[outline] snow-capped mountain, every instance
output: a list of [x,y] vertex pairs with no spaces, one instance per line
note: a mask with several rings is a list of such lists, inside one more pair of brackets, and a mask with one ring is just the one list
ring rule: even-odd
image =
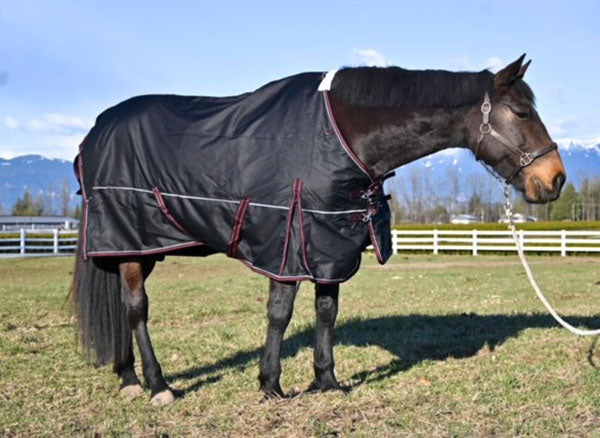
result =
[[[396,175],[389,187],[406,187],[409,182],[411,174],[416,171],[422,175],[427,175],[430,180],[430,186],[436,190],[442,191],[446,190],[452,172],[457,173],[459,181],[459,192],[467,197],[472,193],[474,184],[488,183],[493,186],[495,181],[475,159],[472,153],[465,149],[450,149],[421,159],[406,165],[396,170]],[[585,178],[600,178],[600,138],[584,141],[573,139],[561,139],[557,141],[560,154],[567,172],[567,183],[572,182],[578,189]]]
[[64,182],[68,183],[73,206],[79,201],[75,193],[78,189],[78,185],[74,175],[72,162],[67,160],[46,158],[39,155],[26,155],[10,159],[0,159],[0,204],[5,215],[10,213],[11,208],[27,187],[35,198],[42,196],[48,209],[60,214],[61,198]]

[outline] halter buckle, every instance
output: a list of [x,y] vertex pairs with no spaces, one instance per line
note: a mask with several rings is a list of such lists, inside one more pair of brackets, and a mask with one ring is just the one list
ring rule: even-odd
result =
[[488,101],[484,101],[481,106],[481,112],[484,114],[489,114],[491,111],[491,103]]
[[532,163],[534,159],[532,155],[529,153],[522,153],[520,157],[520,165],[523,167],[525,167]]

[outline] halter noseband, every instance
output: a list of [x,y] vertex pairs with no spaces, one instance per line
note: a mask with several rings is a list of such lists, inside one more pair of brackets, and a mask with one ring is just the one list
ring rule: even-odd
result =
[[475,156],[478,161],[481,159],[479,154],[481,145],[487,134],[489,134],[511,152],[519,157],[518,165],[505,180],[506,184],[510,184],[513,178],[524,168],[530,165],[533,161],[558,148],[556,143],[554,142],[547,146],[532,152],[525,152],[518,146],[514,144],[492,128],[489,119],[489,114],[491,113],[492,107],[488,93],[486,91],[481,108],[481,112],[483,116],[483,120],[479,128],[480,134],[475,150]]

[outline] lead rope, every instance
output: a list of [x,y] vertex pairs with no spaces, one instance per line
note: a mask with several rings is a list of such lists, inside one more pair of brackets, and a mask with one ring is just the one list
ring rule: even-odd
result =
[[513,206],[510,197],[510,187],[502,181],[504,194],[506,201],[504,207],[508,222],[509,229],[516,244],[519,257],[526,273],[529,281],[537,296],[556,321],[566,329],[575,335],[584,336],[591,336],[600,335],[600,329],[592,330],[584,330],[576,328],[561,318],[551,305],[544,295],[541,289],[537,283],[533,274],[525,257],[523,248],[520,240],[517,235],[516,229],[513,216]]

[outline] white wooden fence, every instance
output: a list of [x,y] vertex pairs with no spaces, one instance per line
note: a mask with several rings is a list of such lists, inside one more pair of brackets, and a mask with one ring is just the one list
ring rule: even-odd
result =
[[[438,255],[440,251],[469,251],[475,256],[482,252],[488,251],[503,252],[516,252],[516,246],[509,230],[435,230],[392,230],[392,240],[394,253],[406,250],[428,251]],[[584,252],[600,252],[600,231],[565,230],[545,231],[537,231],[519,230],[518,235],[525,252],[560,252],[561,256],[565,256],[569,253]]]
[[65,255],[71,255],[75,252],[77,245],[77,230],[28,230],[22,229],[14,231],[0,231],[0,257],[50,256]]
[[[475,256],[484,251],[507,252],[516,252],[516,247],[509,231],[469,230],[392,230],[392,241],[394,254],[405,250],[430,252],[437,255],[441,252],[467,251]],[[0,232],[0,257],[45,256],[67,255],[75,253],[77,237],[73,230],[21,230],[14,232]],[[565,230],[547,231],[529,231],[519,230],[518,235],[526,252],[559,252],[562,256],[577,252],[600,253],[600,231]]]

